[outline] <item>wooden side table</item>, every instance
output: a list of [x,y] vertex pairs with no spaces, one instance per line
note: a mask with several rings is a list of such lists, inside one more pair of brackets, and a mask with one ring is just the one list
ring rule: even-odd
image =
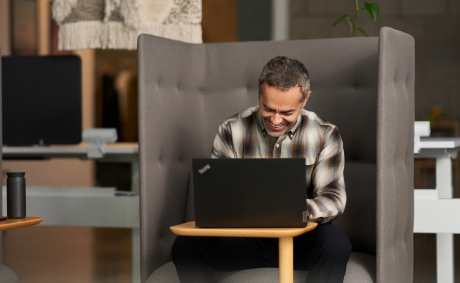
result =
[[279,238],[279,283],[293,283],[293,237],[306,233],[316,228],[318,223],[308,222],[306,227],[300,228],[197,228],[194,221],[182,224],[170,227],[171,231],[177,235],[186,236],[203,236],[226,237],[250,237],[273,238]]
[[2,231],[17,228],[31,226],[39,224],[43,219],[44,218],[38,217],[25,217],[27,218],[19,219],[9,219],[2,221],[0,221],[0,231]]

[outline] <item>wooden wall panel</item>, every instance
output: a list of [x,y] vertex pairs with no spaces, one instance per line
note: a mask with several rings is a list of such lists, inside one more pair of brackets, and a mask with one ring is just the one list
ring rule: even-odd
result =
[[202,0],[202,7],[203,15],[202,20],[203,42],[231,42],[238,41],[238,0]]

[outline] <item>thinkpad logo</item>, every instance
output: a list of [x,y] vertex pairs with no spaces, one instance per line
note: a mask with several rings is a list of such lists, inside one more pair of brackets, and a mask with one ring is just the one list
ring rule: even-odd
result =
[[202,174],[206,172],[207,170],[211,168],[209,164],[208,164],[202,168],[198,170],[200,174]]

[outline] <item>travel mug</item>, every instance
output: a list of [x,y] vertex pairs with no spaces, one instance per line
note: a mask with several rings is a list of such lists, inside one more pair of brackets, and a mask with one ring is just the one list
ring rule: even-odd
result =
[[8,178],[7,179],[7,217],[10,219],[18,219],[26,217],[26,195],[25,172],[11,172],[7,174]]

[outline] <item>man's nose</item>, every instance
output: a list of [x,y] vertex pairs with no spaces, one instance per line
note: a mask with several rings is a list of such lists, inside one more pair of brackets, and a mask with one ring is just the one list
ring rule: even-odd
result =
[[276,125],[276,126],[282,123],[282,119],[280,115],[277,113],[275,113],[272,117],[272,124]]

